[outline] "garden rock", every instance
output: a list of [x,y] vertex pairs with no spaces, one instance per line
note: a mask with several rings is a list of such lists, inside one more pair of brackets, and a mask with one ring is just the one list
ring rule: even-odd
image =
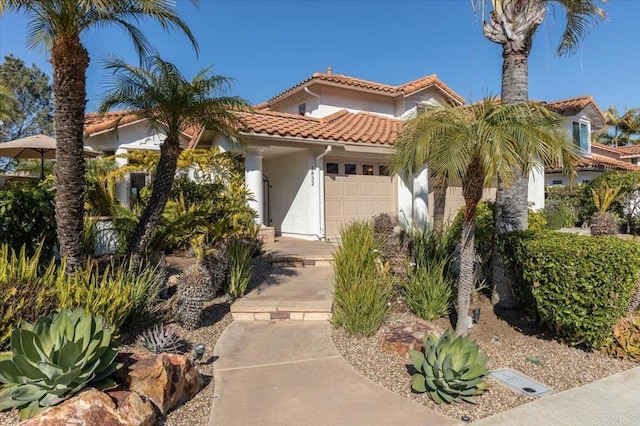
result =
[[149,399],[163,415],[170,410],[178,405],[186,402],[192,398],[201,390],[203,383],[199,372],[185,355],[161,353],[163,354],[132,354],[127,363],[128,367],[125,373],[124,382],[129,389]]
[[90,387],[76,396],[60,404],[46,410],[22,424],[24,426],[63,426],[74,424],[88,426],[123,426],[130,425],[151,426],[155,424],[156,414],[154,409],[150,402],[144,401],[138,394],[127,391],[119,391],[110,393],[111,396]]
[[427,324],[419,322],[388,326],[383,331],[381,335],[381,344],[384,351],[390,353],[394,353],[402,357],[406,357],[409,350],[423,350],[424,337],[427,333],[431,333],[438,337],[442,334],[442,330],[431,324]]

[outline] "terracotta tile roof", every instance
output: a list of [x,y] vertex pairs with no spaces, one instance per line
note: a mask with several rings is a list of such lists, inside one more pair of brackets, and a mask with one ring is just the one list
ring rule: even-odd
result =
[[242,113],[242,119],[245,125],[241,133],[250,134],[261,134],[317,140],[340,141],[347,142],[392,145],[403,123],[401,120],[390,118],[368,113],[351,113],[346,110],[341,110],[323,118],[318,118],[264,110],[259,110],[254,113]]
[[84,135],[87,136],[113,128],[134,122],[140,119],[139,117],[126,111],[111,111],[101,116],[99,113],[89,113],[85,114],[84,129]]
[[[578,159],[574,165],[577,169],[599,169],[605,171],[636,171],[640,170],[640,166],[625,162],[613,159],[612,158],[596,154],[592,154],[592,157],[582,157]],[[554,166],[545,168],[547,172],[558,171],[559,167]]]
[[607,121],[603,113],[595,102],[592,96],[581,96],[578,97],[555,101],[547,103],[547,106],[552,110],[562,115],[575,115],[591,104],[604,123]]
[[[127,111],[111,111],[101,116],[99,113],[89,113],[85,114],[84,131],[84,136],[87,137],[92,135],[98,133],[138,121],[140,117]],[[182,132],[190,138],[189,147],[192,147],[196,142],[199,137],[204,130],[202,127],[191,127]]]
[[618,155],[622,153],[622,152],[619,147],[615,147],[608,145],[607,145],[592,141],[591,144],[592,148],[594,147],[600,149],[610,152],[618,154]]
[[441,81],[435,74],[423,77],[398,86],[389,85],[356,78],[340,74],[326,73],[320,73],[316,72],[309,78],[287,89],[265,102],[255,106],[256,109],[264,109],[291,93],[304,86],[314,83],[322,82],[376,92],[393,96],[403,95],[406,96],[420,90],[430,86],[434,86],[447,94],[461,104],[466,100]]
[[612,148],[619,152],[622,156],[627,156],[640,155],[640,145],[631,145],[627,146],[623,146]]

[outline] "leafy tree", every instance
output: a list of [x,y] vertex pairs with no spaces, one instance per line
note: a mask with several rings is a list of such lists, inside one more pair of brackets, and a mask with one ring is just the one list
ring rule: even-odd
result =
[[507,185],[513,183],[517,169],[527,173],[538,164],[562,163],[568,171],[575,157],[574,147],[558,127],[563,118],[540,105],[530,104],[505,105],[490,98],[479,103],[468,106],[434,109],[408,122],[395,144],[396,150],[391,166],[396,172],[411,174],[426,164],[433,175],[446,176],[450,182],[462,186],[465,208],[460,245],[460,270],[458,278],[457,315],[456,334],[465,334],[468,329],[467,319],[471,293],[475,282],[475,219],[477,206],[482,197],[484,187],[493,185],[498,177]]
[[83,211],[85,194],[85,165],[83,157],[83,132],[86,96],[86,73],[89,63],[89,54],[82,42],[82,34],[91,29],[115,26],[124,29],[131,38],[138,53],[142,55],[152,50],[151,45],[141,30],[133,24],[149,19],[160,23],[164,29],[177,29],[183,32],[197,51],[197,43],[190,29],[175,13],[175,2],[168,0],[147,0],[143,1],[123,0],[0,0],[0,14],[13,12],[24,13],[30,18],[28,29],[28,44],[32,49],[41,44],[46,47],[53,67],[54,117],[54,127],[57,140],[56,193],[56,220],[61,255],[67,257],[67,270],[70,274],[82,264]]
[[140,117],[147,118],[150,126],[166,136],[160,147],[160,158],[154,172],[152,193],[149,201],[146,205],[129,244],[128,252],[136,259],[140,260],[153,236],[169,197],[181,152],[180,139],[181,134],[189,129],[198,129],[207,128],[225,136],[232,141],[237,141],[237,132],[240,122],[237,111],[249,109],[248,103],[237,97],[226,96],[230,88],[230,79],[213,74],[211,68],[203,69],[189,82],[174,65],[163,60],[156,55],[146,59],[141,67],[132,66],[117,58],[112,58],[107,64],[107,69],[113,70],[114,76],[113,81],[100,108],[102,114],[115,107],[123,108]]
[[[556,5],[565,11],[566,21],[564,30],[556,52],[561,56],[575,52],[581,40],[586,36],[593,25],[604,19],[606,13],[597,5],[601,2],[597,0],[491,0],[492,9],[489,15],[489,22],[484,22],[483,29],[484,34],[489,40],[502,46],[503,63],[502,68],[502,83],[501,98],[503,103],[508,104],[524,103],[528,101],[528,60],[535,32],[546,16],[547,9]],[[515,170],[515,182],[507,188],[499,179],[496,200],[496,232],[500,234],[516,230],[528,229],[528,175]],[[513,307],[515,303],[511,295],[509,281],[500,258],[496,256],[493,263],[493,294],[492,301],[506,307]],[[487,0],[472,0],[474,5],[484,5]]]
[[27,67],[23,60],[12,55],[4,56],[4,61],[0,66],[0,83],[11,91],[15,103],[10,117],[4,120],[3,133],[0,137],[3,141],[16,139],[38,134],[53,136],[53,113],[52,88],[47,75],[38,67],[34,63],[31,67]]

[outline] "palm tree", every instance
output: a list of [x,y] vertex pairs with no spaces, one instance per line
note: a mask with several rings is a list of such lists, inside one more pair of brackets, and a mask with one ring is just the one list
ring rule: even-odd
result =
[[615,106],[611,106],[604,114],[606,119],[606,123],[608,127],[599,132],[595,136],[602,142],[615,146],[621,146],[626,145],[633,140],[632,136],[640,133],[640,109],[636,108],[626,110],[621,116]]
[[7,12],[25,13],[31,18],[28,30],[28,44],[31,49],[41,44],[47,48],[53,68],[54,116],[54,127],[57,141],[56,192],[56,212],[57,230],[61,255],[67,258],[67,272],[73,272],[82,262],[83,213],[85,193],[85,166],[83,156],[83,131],[86,96],[86,73],[89,63],[89,55],[80,38],[89,29],[115,25],[125,30],[130,36],[137,51],[141,55],[151,51],[151,46],[144,34],[133,24],[145,19],[156,20],[166,29],[178,29],[185,33],[197,52],[197,43],[190,29],[175,13],[175,2],[167,0],[0,0],[0,14]]
[[[484,22],[483,33],[489,40],[502,46],[503,57],[501,98],[503,103],[508,104],[528,102],[528,59],[534,35],[538,27],[544,19],[548,8],[557,5],[566,11],[566,24],[556,53],[561,56],[575,52],[580,42],[588,33],[591,27],[605,18],[605,11],[598,6],[599,0],[490,0],[493,8],[489,15],[489,22]],[[507,188],[498,179],[498,188],[495,207],[496,211],[495,224],[496,233],[500,234],[528,227],[528,175],[516,171],[514,182]],[[495,256],[492,263],[493,277],[493,292],[492,301],[506,307],[512,307],[516,304],[510,296],[510,283],[504,272],[504,268],[499,256]],[[471,0],[475,4],[485,5],[486,0]]]
[[404,174],[411,174],[426,164],[432,176],[446,176],[452,184],[461,185],[465,204],[462,234],[460,244],[460,267],[456,308],[457,314],[456,334],[461,335],[468,331],[467,319],[471,293],[475,282],[474,264],[475,256],[474,238],[476,208],[482,197],[484,187],[494,184],[498,177],[507,185],[513,183],[515,176],[514,169],[528,172],[538,164],[561,164],[569,170],[575,155],[575,148],[558,127],[563,118],[538,104],[521,104],[505,105],[490,97],[480,103],[467,106],[434,109],[408,122],[396,142],[396,150],[392,163],[393,171]]
[[200,129],[205,128],[225,136],[233,142],[237,142],[237,133],[240,127],[240,117],[238,111],[249,110],[248,103],[237,97],[225,96],[230,87],[230,80],[225,77],[214,75],[210,68],[203,69],[189,82],[173,64],[163,61],[159,56],[153,56],[146,59],[141,67],[132,66],[117,58],[110,59],[105,67],[114,71],[114,79],[100,108],[100,113],[105,113],[114,107],[124,108],[142,118],[147,118],[150,127],[167,135],[160,147],[161,152],[159,161],[154,173],[151,197],[144,209],[128,247],[128,253],[139,261],[152,237],[169,197],[177,166],[178,158],[182,150],[180,143],[181,134],[190,129]]

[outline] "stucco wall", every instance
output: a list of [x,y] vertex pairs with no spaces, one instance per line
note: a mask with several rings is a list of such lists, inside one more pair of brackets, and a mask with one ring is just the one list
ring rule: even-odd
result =
[[[274,158],[263,161],[263,171],[269,180],[271,186],[269,204],[270,225],[274,227],[277,234],[293,234],[314,237],[319,231],[319,205],[318,182],[321,177],[317,170],[311,169],[316,160],[311,152],[306,151]],[[312,170],[314,174],[312,187]]]
[[[545,173],[545,182],[546,186],[560,185],[560,183],[554,183],[554,181],[562,181],[561,185],[569,185],[569,178],[561,173]],[[602,174],[602,172],[596,171],[583,171],[578,173],[578,175],[574,179],[574,184],[578,184],[590,181],[594,179]]]

